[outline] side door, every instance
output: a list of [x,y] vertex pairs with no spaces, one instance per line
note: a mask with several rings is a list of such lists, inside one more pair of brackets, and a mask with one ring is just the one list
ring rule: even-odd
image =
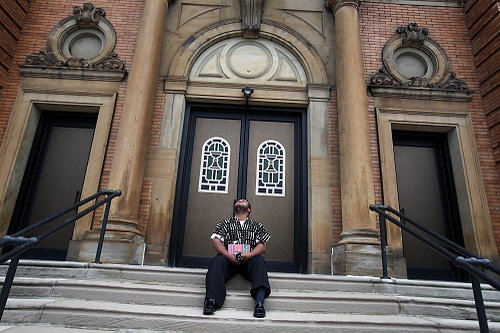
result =
[[[41,117],[14,210],[9,229],[9,233],[15,232],[52,215],[72,205],[79,200],[85,176],[97,118],[94,114],[81,114],[70,112],[44,112]],[[29,251],[24,254],[25,258],[60,260],[65,260],[68,248],[73,232],[72,224],[47,239],[41,242],[40,246]],[[36,234],[49,229],[55,223],[60,222],[69,217],[66,215],[39,229]],[[77,215],[75,211],[69,214]]]

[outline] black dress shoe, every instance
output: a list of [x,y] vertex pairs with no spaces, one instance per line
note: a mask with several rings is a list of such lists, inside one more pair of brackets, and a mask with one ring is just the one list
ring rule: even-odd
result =
[[257,318],[263,318],[266,316],[266,312],[264,307],[264,303],[258,302],[255,304],[255,308],[254,311],[253,316]]
[[204,304],[203,313],[205,315],[210,315],[212,314],[218,309],[216,303],[214,299],[207,299]]

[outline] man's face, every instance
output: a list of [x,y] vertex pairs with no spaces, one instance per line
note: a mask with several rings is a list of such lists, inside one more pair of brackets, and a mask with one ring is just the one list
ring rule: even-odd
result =
[[244,199],[239,199],[235,204],[235,212],[238,214],[243,214],[247,213],[249,209],[249,205],[248,201]]

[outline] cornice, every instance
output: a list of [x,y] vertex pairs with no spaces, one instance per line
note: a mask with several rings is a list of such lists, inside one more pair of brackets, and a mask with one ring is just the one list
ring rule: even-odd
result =
[[341,7],[347,6],[351,6],[357,9],[359,8],[360,4],[360,0],[325,0],[325,6],[328,10],[332,10],[334,15]]

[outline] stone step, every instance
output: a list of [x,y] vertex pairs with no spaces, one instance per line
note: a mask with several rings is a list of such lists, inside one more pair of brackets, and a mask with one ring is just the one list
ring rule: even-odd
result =
[[[472,288],[470,283],[399,279],[382,279],[378,277],[362,276],[337,276],[308,274],[269,273],[270,283],[273,290],[297,290],[351,292],[438,298],[473,300]],[[135,281],[150,284],[167,284],[198,287],[204,287],[206,270],[202,269],[175,268],[158,266],[106,264],[100,264],[75,262],[21,260],[16,275],[18,277],[42,277],[84,280]],[[484,301],[500,302],[500,293],[487,284],[482,284]],[[237,276],[228,283],[228,289],[235,290],[249,290],[249,283],[242,278]],[[4,263],[0,268],[0,275],[5,275],[8,266]]]
[[[269,311],[265,319],[252,318],[252,310],[221,309],[212,316],[203,316],[200,308],[130,304],[119,304],[111,302],[46,298],[39,299],[25,298],[27,299],[13,298],[8,301],[4,318],[4,323],[15,322],[19,324],[38,323],[94,329],[133,329],[187,331],[210,331],[227,332],[231,331],[250,332],[269,330],[278,330],[282,332],[298,332],[302,331],[327,332],[438,332],[478,331],[477,321],[437,318],[428,316],[372,315],[309,313],[293,313],[285,311]],[[489,323],[490,331],[500,331],[500,323]]]
[[[107,330],[105,331],[101,329],[93,330],[81,328],[73,328],[57,326],[52,325],[48,324],[30,325],[5,325],[1,324],[0,327],[0,332],[5,333],[87,333],[108,332],[112,332],[117,330]],[[154,332],[156,331],[151,331],[139,330],[144,333],[149,332]],[[137,330],[133,332],[138,332]]]
[[[348,313],[382,315],[428,315],[459,319],[476,319],[475,301],[438,298],[346,292],[282,290],[275,290],[266,303],[266,309],[271,310],[285,310],[293,312],[340,313]],[[15,279],[10,296],[19,298],[28,297],[53,297],[151,305],[186,306],[201,308],[205,293],[204,288],[172,285],[153,285],[134,282],[112,281],[101,281],[45,278],[19,278]],[[247,292],[239,290],[230,290],[223,308],[252,309],[253,301]],[[485,302],[488,318],[493,321],[500,321],[500,302]]]

